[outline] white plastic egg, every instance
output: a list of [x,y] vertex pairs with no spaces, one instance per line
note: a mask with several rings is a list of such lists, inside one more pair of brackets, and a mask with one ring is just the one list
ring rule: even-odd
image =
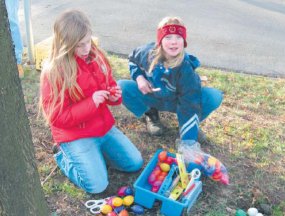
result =
[[247,212],[248,215],[251,216],[257,216],[258,212],[259,211],[255,208],[249,208]]

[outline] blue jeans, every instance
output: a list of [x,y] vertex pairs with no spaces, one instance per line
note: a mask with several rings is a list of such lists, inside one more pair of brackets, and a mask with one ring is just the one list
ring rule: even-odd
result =
[[17,62],[17,64],[21,64],[22,63],[23,45],[20,29],[19,21],[18,17],[19,1],[20,0],[5,0],[6,7],[8,15],[8,17],[10,25],[11,34],[14,46],[15,46],[15,54]]
[[[123,104],[125,105],[127,109],[133,113],[136,117],[140,117],[147,111],[152,107],[157,109],[161,111],[167,111],[175,113],[177,109],[176,110],[177,104],[177,100],[168,101],[163,99],[159,99],[154,97],[150,94],[143,95],[139,89],[136,82],[132,80],[119,80],[118,83],[122,89]],[[213,88],[206,87],[202,87],[202,113],[200,121],[204,121],[210,113],[219,107],[223,99],[223,94],[220,90]]]
[[105,190],[108,184],[108,180],[106,162],[118,170],[128,172],[138,171],[143,166],[143,160],[141,154],[133,144],[120,130],[113,126],[107,134],[102,137],[83,138],[70,142],[61,143],[59,152],[54,155],[57,164],[61,170],[73,183],[89,193],[99,193]]

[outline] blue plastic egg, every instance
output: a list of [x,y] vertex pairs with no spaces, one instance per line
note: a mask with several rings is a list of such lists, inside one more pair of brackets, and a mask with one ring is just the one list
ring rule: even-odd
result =
[[144,214],[144,210],[142,206],[138,205],[133,205],[131,208],[132,212],[134,212],[134,213],[139,215]]

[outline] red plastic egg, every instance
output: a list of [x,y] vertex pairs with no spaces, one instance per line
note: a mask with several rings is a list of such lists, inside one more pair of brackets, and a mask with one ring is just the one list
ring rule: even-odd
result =
[[158,181],[162,181],[163,183],[163,179],[164,180],[166,176],[162,175],[160,175],[155,179]]
[[160,175],[162,171],[160,169],[158,170],[159,169],[155,170],[151,173],[156,176]]
[[164,151],[160,152],[158,156],[158,159],[160,162],[164,162],[167,158],[167,151]]
[[173,158],[169,156],[169,158],[168,156],[164,162],[170,165],[173,163]]

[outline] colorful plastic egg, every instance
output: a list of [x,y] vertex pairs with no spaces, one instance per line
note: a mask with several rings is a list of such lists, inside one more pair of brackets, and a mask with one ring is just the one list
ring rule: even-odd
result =
[[159,188],[158,186],[153,186],[151,189],[151,191],[155,193],[158,192]]
[[227,185],[229,185],[229,176],[227,174],[223,174],[220,180],[221,183]]
[[125,196],[129,195],[133,195],[134,193],[133,189],[131,188],[133,187],[127,187],[125,191]]
[[202,163],[204,159],[203,160],[203,156],[199,155],[197,155],[197,156],[194,160],[195,163],[197,164],[201,164]]
[[154,187],[160,187],[162,183],[162,181],[156,180],[153,184]]
[[114,211],[109,213],[108,212],[107,216],[117,216],[117,215]]
[[118,207],[122,205],[123,204],[123,200],[119,197],[114,197],[112,200],[112,204],[114,207]]
[[213,157],[209,157],[208,160],[209,167],[210,166],[215,166],[215,165],[217,161],[217,159]]
[[216,181],[219,181],[221,178],[223,174],[222,173],[222,172],[216,170],[212,175],[211,178]]
[[117,215],[120,216],[129,216],[128,211],[125,209],[124,209]]
[[235,214],[235,216],[247,216],[246,212],[241,209],[238,209]]
[[144,214],[144,210],[142,206],[138,205],[133,205],[131,208],[132,212],[134,212],[134,213],[139,215]]
[[163,152],[160,152],[158,156],[158,160],[161,162],[164,162],[167,158],[167,152],[165,151],[161,151]]
[[156,176],[160,175],[162,171],[161,170],[161,169],[157,170],[152,171],[151,175],[152,174]]
[[121,206],[114,208],[114,212],[117,214],[118,214],[124,209],[126,208],[122,205],[123,206]]
[[107,204],[111,206],[113,206],[112,201],[114,197],[110,197],[107,201]]
[[112,208],[110,205],[106,204],[107,205],[103,205],[101,208],[101,211],[103,214],[107,214],[111,212],[112,212],[113,209]]
[[131,195],[129,195],[123,198],[123,205],[128,206],[132,205],[134,201],[134,197]]
[[168,172],[170,169],[170,165],[166,163],[161,163],[160,166],[161,170],[165,172]]
[[124,187],[120,187],[117,193],[119,195],[117,196],[123,197],[121,196],[125,196],[125,190],[129,187],[127,186],[122,186]]
[[173,163],[173,158],[169,156],[169,158],[168,156],[164,162],[170,165],[171,164]]
[[153,184],[156,179],[156,175],[152,174],[148,177],[148,182],[151,186]]
[[166,176],[164,175],[160,175],[155,179],[158,181],[162,181],[163,183],[163,179],[164,180]]

